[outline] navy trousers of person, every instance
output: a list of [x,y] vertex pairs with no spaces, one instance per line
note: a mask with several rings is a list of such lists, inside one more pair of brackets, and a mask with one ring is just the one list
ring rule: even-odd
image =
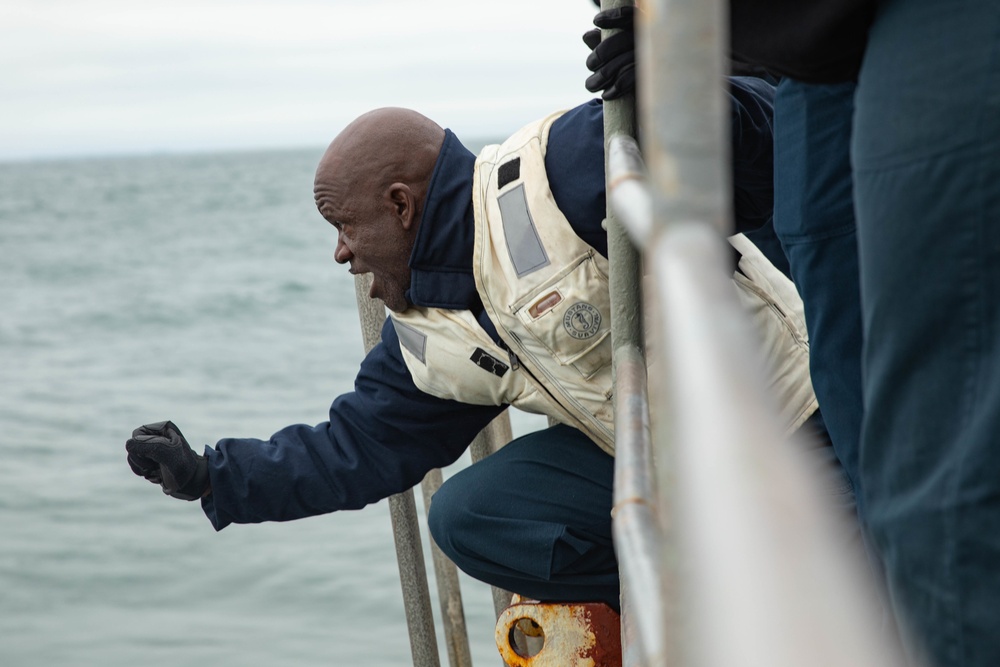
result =
[[[783,80],[775,102],[775,228],[790,259],[792,275],[803,297],[811,340],[813,381],[838,454],[858,493],[859,510],[884,573],[892,604],[914,654],[936,667],[1000,665],[1000,471],[1000,265],[1000,4],[992,0],[889,0],[880,3],[857,84],[811,85]],[[854,232],[850,202],[857,222],[857,246]]]
[[856,83],[814,84],[783,78],[776,89],[774,122],[775,186],[774,228],[789,262],[790,274],[803,300],[806,321],[810,339],[810,374],[836,457],[840,463],[856,502],[857,521],[852,548],[867,560],[871,574],[869,606],[882,621],[881,631],[888,653],[899,652],[899,635],[896,621],[887,598],[884,566],[865,529],[865,500],[860,480],[859,457],[863,407],[862,372],[862,330],[857,229],[853,195],[853,178],[850,157]]
[[[530,598],[546,601],[599,601],[620,610],[619,573],[612,540],[611,515],[613,500],[614,460],[581,432],[564,425],[558,425],[515,439],[495,453],[447,479],[432,499],[428,520],[431,533],[438,546],[464,572],[481,581]],[[817,481],[835,509],[854,517],[854,499],[847,481],[829,443],[821,415],[817,412],[801,429],[796,443],[807,448]]]
[[858,456],[863,406],[861,364],[862,333],[856,228],[849,149],[853,119],[855,83],[808,85],[785,77],[776,88],[774,126],[775,199],[774,228],[789,263],[791,277],[802,297],[810,344],[810,375],[835,452],[856,492],[859,514],[863,514],[864,499],[858,492]]
[[879,5],[858,79],[852,149],[859,246],[863,332],[864,410],[859,465],[867,523],[886,570],[892,600],[917,646],[924,646],[932,664],[941,667],[983,667],[1000,665],[1000,272],[1000,3],[995,0],[887,0]]
[[430,532],[440,548],[463,571],[477,579],[530,598],[551,601],[601,601],[619,610],[619,574],[612,543],[611,519],[614,460],[581,432],[566,425],[558,425],[515,439],[495,453],[448,478],[433,497],[428,518]]

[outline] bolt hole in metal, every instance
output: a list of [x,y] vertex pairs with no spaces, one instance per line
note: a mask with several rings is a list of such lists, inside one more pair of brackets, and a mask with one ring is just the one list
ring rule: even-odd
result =
[[545,637],[542,627],[530,618],[522,617],[512,624],[509,633],[508,639],[511,647],[515,653],[523,658],[531,658],[539,654],[544,647]]

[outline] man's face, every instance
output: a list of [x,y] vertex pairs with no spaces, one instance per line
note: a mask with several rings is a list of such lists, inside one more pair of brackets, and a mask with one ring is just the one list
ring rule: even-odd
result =
[[412,235],[407,232],[398,216],[390,198],[384,193],[377,192],[375,187],[368,184],[351,189],[339,185],[334,178],[332,182],[317,181],[315,193],[316,202],[321,214],[337,230],[338,238],[334,257],[339,264],[349,264],[351,274],[372,273],[373,280],[369,296],[381,299],[389,309],[395,312],[402,312],[410,306],[404,295],[410,284],[411,276],[408,264],[413,245]]

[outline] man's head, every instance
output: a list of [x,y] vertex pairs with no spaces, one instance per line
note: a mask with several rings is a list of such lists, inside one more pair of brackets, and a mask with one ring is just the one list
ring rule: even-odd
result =
[[408,263],[423,210],[429,182],[445,136],[443,128],[415,111],[398,108],[382,108],[364,114],[347,126],[330,144],[317,169],[314,185],[315,201],[322,216],[337,229],[338,237],[335,258],[338,263],[349,263],[353,274],[373,273],[371,296],[380,298],[391,311],[402,312],[409,306],[404,295],[410,284],[410,270]]

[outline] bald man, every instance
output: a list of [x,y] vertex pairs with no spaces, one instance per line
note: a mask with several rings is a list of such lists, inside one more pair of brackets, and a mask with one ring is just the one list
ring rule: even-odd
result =
[[[380,342],[363,361],[353,391],[334,399],[327,423],[287,426],[266,441],[228,438],[196,455],[170,421],[138,428],[127,444],[131,468],[176,497],[199,500],[213,526],[291,519],[364,506],[415,485],[429,470],[454,463],[481,429],[509,405],[555,418],[559,425],[518,438],[488,458],[450,477],[433,499],[429,523],[436,543],[469,575],[528,597],[556,601],[598,600],[619,608],[619,578],[610,534],[614,437],[607,277],[602,105],[596,100],[529,125],[501,144],[471,155],[454,134],[414,111],[392,108],[370,111],[347,126],[330,145],[315,172],[315,201],[321,214],[337,232],[336,261],[373,277],[371,293],[390,309]],[[795,288],[773,265],[785,263],[779,253],[771,261],[741,234],[734,243],[742,256],[734,279],[757,318],[789,432],[819,422],[808,373],[808,352]],[[757,80],[733,79],[731,87],[737,225],[740,230],[766,238],[771,209],[771,87]]]

